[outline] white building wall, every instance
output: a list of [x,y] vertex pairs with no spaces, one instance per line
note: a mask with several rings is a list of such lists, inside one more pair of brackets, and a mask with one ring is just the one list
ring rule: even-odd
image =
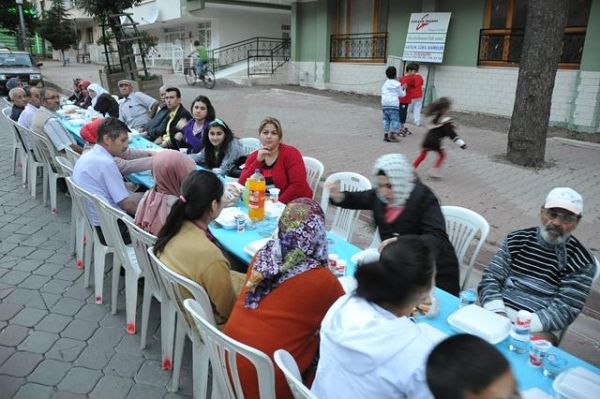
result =
[[[453,98],[453,106],[457,111],[479,113],[511,117],[513,110],[518,77],[518,68],[470,67],[436,65],[434,76],[434,84],[437,97],[447,96]],[[558,70],[553,94],[550,119],[551,124],[570,128],[581,131],[600,132],[598,118],[600,118],[600,72],[591,72],[571,70]],[[379,95],[381,86],[385,78],[386,64],[375,64],[331,63],[329,82],[325,82],[325,88],[335,90],[365,94]],[[295,62],[299,84],[320,88],[315,82],[317,77],[310,73],[316,63],[308,62]],[[426,67],[422,72],[426,78],[427,74]]]
[[198,22],[211,21],[212,35],[212,40],[211,47],[214,48],[230,44],[257,36],[280,38],[282,37],[282,32],[281,25],[291,25],[291,12],[267,11],[263,9],[255,11],[246,8],[242,10],[231,8],[211,8],[209,2],[206,9],[194,16],[197,18]]

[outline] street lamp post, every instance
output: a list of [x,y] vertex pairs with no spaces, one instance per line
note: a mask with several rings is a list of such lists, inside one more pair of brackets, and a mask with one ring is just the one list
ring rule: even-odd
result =
[[16,0],[16,2],[18,10],[20,22],[21,42],[21,50],[26,50],[27,36],[24,17],[23,12],[23,0]]

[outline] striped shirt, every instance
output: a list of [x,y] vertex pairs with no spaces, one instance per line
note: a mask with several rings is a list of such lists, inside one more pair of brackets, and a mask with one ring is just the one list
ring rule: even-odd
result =
[[543,331],[561,330],[572,323],[583,307],[590,291],[596,266],[593,256],[573,235],[564,244],[552,245],[544,241],[537,226],[509,234],[484,272],[478,288],[480,303],[484,305],[500,301],[508,308],[516,310],[529,310],[540,320]]

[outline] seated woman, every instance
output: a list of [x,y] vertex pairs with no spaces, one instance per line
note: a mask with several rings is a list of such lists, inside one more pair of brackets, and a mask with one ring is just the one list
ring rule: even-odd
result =
[[419,327],[410,317],[414,307],[428,297],[435,272],[434,256],[425,240],[417,236],[404,236],[383,248],[379,262],[362,265],[356,272],[357,287],[355,293],[344,295],[330,308],[321,325],[320,357],[315,379],[311,389],[319,399],[338,398],[432,398],[425,380],[425,364],[428,355],[434,345],[422,332]]
[[199,153],[191,155],[191,158],[199,165],[207,169],[220,168],[225,175],[230,175],[236,168],[236,162],[242,155],[242,147],[238,140],[225,122],[216,117],[208,126],[208,132],[203,135],[203,148]]
[[155,186],[146,192],[143,197],[138,206],[135,218],[135,224],[153,235],[157,235],[160,230],[165,223],[172,206],[181,194],[180,190],[183,181],[191,172],[195,170],[195,164],[189,157],[177,151],[167,150],[160,152],[154,156],[152,169],[152,173],[155,182]]
[[417,178],[410,163],[400,154],[389,154],[379,157],[374,166],[374,173],[377,181],[376,188],[361,192],[339,192],[339,185],[331,185],[330,190],[330,204],[350,209],[368,209],[373,211],[373,217],[382,241],[408,234],[416,234],[421,236],[429,242],[430,246],[436,250],[436,263],[437,269],[436,286],[454,295],[458,295],[459,289],[459,267],[456,255],[446,232],[445,223],[438,200],[432,191]]
[[118,118],[119,116],[119,105],[117,101],[113,96],[108,93],[104,93],[95,98],[96,102],[93,105],[94,110],[105,116],[109,116],[111,117]]
[[283,134],[280,122],[275,118],[267,117],[259,125],[259,138],[262,146],[256,151],[250,154],[246,160],[245,166],[239,179],[239,184],[244,185],[247,179],[259,168],[266,181],[267,187],[275,187],[280,189],[279,202],[287,203],[294,199],[303,197],[312,198],[313,194],[307,182],[306,168],[301,153],[294,147],[281,143]]
[[[272,357],[275,350],[282,348],[290,352],[297,362],[301,373],[311,379],[314,372],[311,368],[316,359],[319,339],[317,334],[322,319],[329,308],[344,292],[338,280],[327,268],[327,242],[324,215],[319,205],[311,199],[301,198],[288,203],[279,221],[278,237],[270,241],[254,257],[248,270],[248,280],[239,297],[224,331],[230,337],[260,350]],[[238,369],[246,398],[258,398],[258,389],[255,368],[249,363],[240,358]],[[292,398],[283,373],[275,367],[276,398]]]
[[96,103],[99,96],[103,94],[108,93],[101,85],[94,83],[93,83],[88,86],[87,90],[89,95],[91,99],[91,106],[94,107]]
[[154,248],[156,254],[162,262],[171,269],[203,286],[207,293],[212,305],[216,322],[221,325],[227,321],[235,302],[236,295],[232,279],[240,280],[231,274],[240,274],[229,271],[229,265],[221,250],[214,244],[212,235],[208,232],[208,224],[218,217],[222,209],[223,184],[217,176],[207,171],[194,171],[185,178],[181,187],[181,194],[173,205],[164,225],[157,235],[157,240]]
[[79,83],[80,91],[80,97],[79,101],[74,104],[82,108],[87,109],[91,104],[91,100],[92,100],[87,89],[91,85],[91,81],[84,80]]
[[195,154],[200,152],[205,144],[203,139],[208,129],[209,122],[215,119],[215,110],[209,99],[205,96],[200,95],[193,100],[191,107],[192,118],[181,128],[181,132],[175,134],[175,138],[178,142],[180,148],[189,148],[189,153]]
[[[152,169],[153,159],[152,157],[158,153],[157,151],[134,149],[129,148],[119,157],[114,158],[119,170],[123,176],[132,173],[136,173]],[[98,118],[82,127],[80,131],[80,136],[86,143],[83,152],[90,150],[92,146],[96,144],[97,138],[98,128],[104,120],[103,118]]]
[[439,343],[432,351],[427,359],[426,373],[428,385],[435,399],[513,399],[520,398],[515,379],[508,361],[499,350],[485,340],[470,334],[459,334],[450,337]]

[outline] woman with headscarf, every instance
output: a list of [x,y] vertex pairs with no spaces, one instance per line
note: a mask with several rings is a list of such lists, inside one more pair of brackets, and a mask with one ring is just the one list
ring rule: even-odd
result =
[[[153,156],[157,154],[157,151],[134,149],[128,148],[125,152],[114,158],[120,172],[124,176],[131,173],[136,173],[152,169],[153,163]],[[99,118],[83,126],[80,130],[80,136],[85,141],[84,152],[90,149],[94,145],[96,144],[97,138],[98,128],[104,120],[103,118]]]
[[138,206],[135,218],[135,224],[153,235],[157,235],[164,224],[170,211],[172,206],[180,195],[181,185],[183,181],[191,172],[195,170],[195,163],[187,156],[177,151],[165,150],[156,155],[153,163],[152,172],[156,186],[146,192]]
[[74,104],[82,108],[86,109],[91,105],[91,101],[92,99],[87,89],[91,85],[91,81],[84,80],[79,83],[80,93],[80,100],[76,103]]
[[[242,290],[224,330],[225,335],[258,349],[272,357],[275,350],[283,348],[293,355],[306,382],[310,382],[313,376],[319,342],[318,331],[322,320],[329,308],[344,292],[338,280],[327,268],[327,241],[324,214],[318,203],[309,198],[299,198],[288,203],[279,221],[277,238],[271,240],[255,255],[248,269],[246,286]],[[243,359],[238,359],[238,370],[246,398],[258,398],[258,388],[255,368]],[[281,370],[275,368],[276,398],[293,398]]]
[[100,85],[95,83],[91,83],[87,88],[89,95],[91,99],[91,106],[94,107],[97,101],[99,96],[105,93],[109,93]]
[[435,250],[437,270],[436,281],[436,286],[454,295],[458,295],[459,289],[459,267],[456,255],[447,235],[445,227],[445,221],[437,198],[430,188],[423,184],[414,173],[412,166],[402,154],[387,154],[378,158],[375,164],[373,172],[376,180],[376,188],[360,192],[340,192],[337,185],[331,186],[330,203],[343,208],[371,210],[382,241],[388,240],[393,241],[399,236],[410,234],[419,235],[426,239]]

